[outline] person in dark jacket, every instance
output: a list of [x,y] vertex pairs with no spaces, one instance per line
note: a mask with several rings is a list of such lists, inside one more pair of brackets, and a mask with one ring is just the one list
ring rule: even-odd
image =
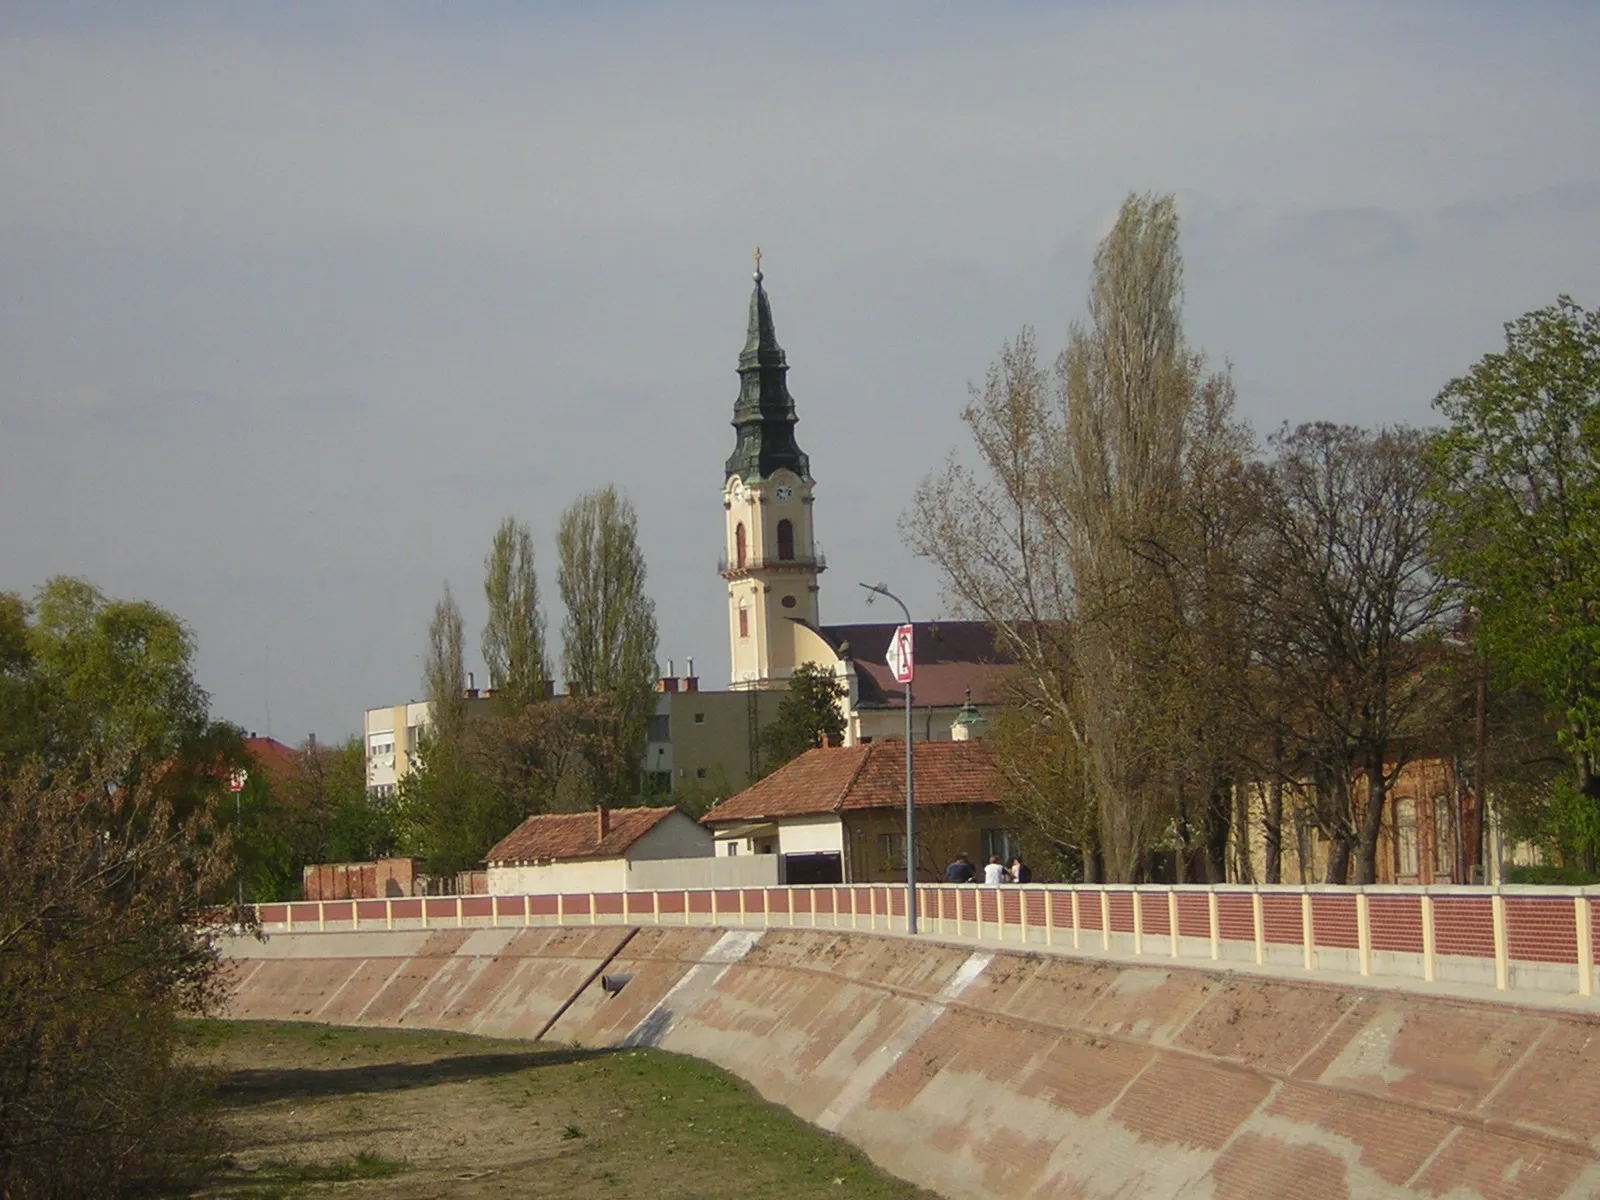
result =
[[976,877],[976,869],[966,854],[962,853],[947,867],[945,874],[945,882],[956,883],[973,883]]
[[1011,883],[1022,884],[1031,883],[1032,871],[1019,856],[1013,858],[1009,872]]

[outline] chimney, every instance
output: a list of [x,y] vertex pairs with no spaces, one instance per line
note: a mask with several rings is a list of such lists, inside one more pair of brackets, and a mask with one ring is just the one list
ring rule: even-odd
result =
[[678,691],[678,682],[674,670],[675,665],[673,659],[668,659],[668,671],[663,676],[659,677],[656,686],[657,691],[663,693],[672,693]]
[[597,820],[598,840],[603,841],[609,834],[611,826],[609,808],[602,802],[597,807]]
[[693,657],[689,656],[687,660],[686,674],[682,684],[682,690],[686,692],[698,692],[698,680],[695,674]]

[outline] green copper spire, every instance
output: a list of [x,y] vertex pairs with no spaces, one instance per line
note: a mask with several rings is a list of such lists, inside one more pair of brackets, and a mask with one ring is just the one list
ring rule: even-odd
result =
[[764,289],[759,249],[756,253],[755,287],[750,302],[747,341],[739,357],[738,373],[742,381],[732,420],[737,436],[736,448],[726,463],[725,475],[737,475],[748,481],[769,477],[775,471],[785,467],[809,481],[809,459],[796,443],[793,426],[799,421],[785,380],[788,368],[784,351],[777,342],[770,302]]

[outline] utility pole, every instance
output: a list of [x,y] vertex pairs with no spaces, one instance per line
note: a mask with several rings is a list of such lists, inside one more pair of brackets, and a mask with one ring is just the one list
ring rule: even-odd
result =
[[[905,753],[905,841],[907,933],[913,935],[918,933],[915,872],[916,862],[914,788],[914,762],[912,746],[913,722],[912,647],[907,644],[904,663]],[[881,595],[895,602],[901,609],[908,629],[914,625],[907,606],[883,584],[871,585],[860,583],[869,593],[868,602],[870,606],[874,595]],[[891,643],[891,663],[895,657],[895,645]]]

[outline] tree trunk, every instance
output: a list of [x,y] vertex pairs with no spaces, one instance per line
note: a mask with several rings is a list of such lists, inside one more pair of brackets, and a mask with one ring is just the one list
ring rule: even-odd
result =
[[1233,831],[1235,851],[1235,862],[1234,881],[1240,883],[1254,883],[1255,874],[1249,828],[1249,788],[1235,783],[1232,788],[1234,803]]
[[1343,765],[1335,772],[1320,772],[1318,782],[1319,808],[1328,812],[1324,827],[1331,838],[1325,882],[1334,885],[1345,885],[1349,880],[1350,863],[1356,842],[1351,802],[1348,770]]
[[1211,884],[1226,883],[1226,852],[1231,819],[1230,791],[1226,781],[1218,779],[1213,781],[1207,800],[1205,819],[1204,841],[1206,882]]
[[1282,779],[1275,773],[1269,784],[1263,822],[1264,830],[1264,880],[1267,884],[1274,885],[1281,883],[1283,794]]
[[1174,882],[1179,884],[1188,883],[1188,867],[1190,859],[1191,833],[1187,813],[1185,792],[1180,780],[1175,787],[1175,816],[1174,823],[1176,846],[1174,874]]
[[1376,859],[1386,797],[1383,756],[1380,750],[1374,749],[1368,755],[1365,771],[1367,787],[1366,803],[1361,815],[1356,880],[1357,885],[1377,883]]

